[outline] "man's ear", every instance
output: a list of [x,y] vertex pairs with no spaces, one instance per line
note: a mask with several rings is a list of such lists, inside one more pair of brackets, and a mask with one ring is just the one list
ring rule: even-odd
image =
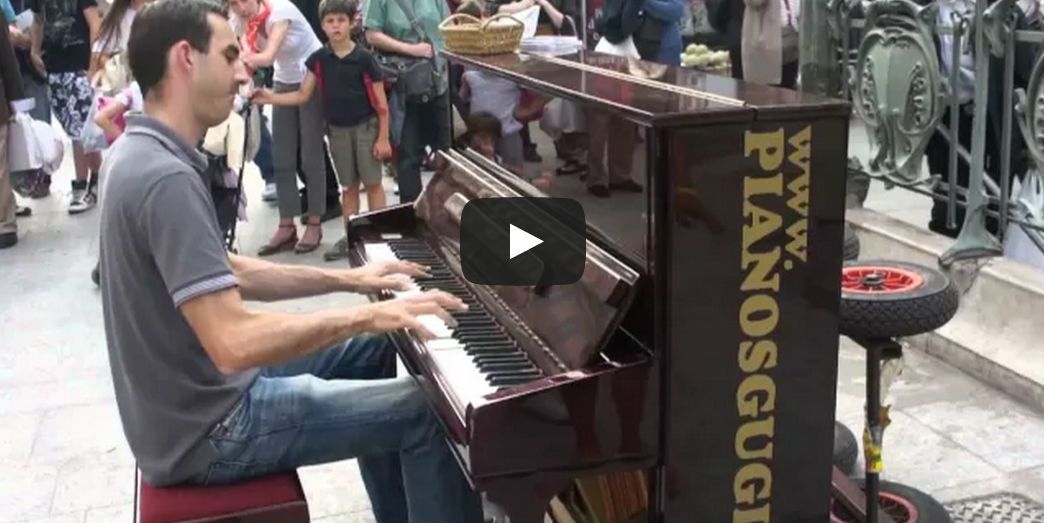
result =
[[194,63],[195,57],[191,45],[186,41],[180,41],[172,46],[171,51],[171,61],[170,65],[178,69],[187,70],[191,68]]

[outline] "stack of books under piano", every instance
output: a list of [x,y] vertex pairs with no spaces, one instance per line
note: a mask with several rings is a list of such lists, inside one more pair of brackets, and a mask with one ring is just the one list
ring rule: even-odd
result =
[[627,523],[640,520],[648,507],[648,487],[645,471],[614,473],[599,476],[592,476],[576,479],[571,488],[552,499],[548,513],[545,517],[545,523]]

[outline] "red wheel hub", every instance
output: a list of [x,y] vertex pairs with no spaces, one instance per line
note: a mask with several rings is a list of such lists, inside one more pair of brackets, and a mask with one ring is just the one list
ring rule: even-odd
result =
[[[904,497],[887,492],[881,492],[879,495],[879,505],[882,511],[889,515],[896,523],[917,523],[919,520],[919,512],[914,504]],[[860,520],[848,512],[838,501],[831,500],[830,523],[856,523]]]
[[844,291],[854,293],[879,294],[905,292],[919,288],[924,282],[924,278],[915,272],[895,267],[857,266],[843,268],[841,286]]

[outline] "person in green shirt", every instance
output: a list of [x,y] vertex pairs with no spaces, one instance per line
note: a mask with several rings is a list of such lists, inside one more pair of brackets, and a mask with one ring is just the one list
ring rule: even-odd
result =
[[367,0],[363,22],[368,43],[383,53],[425,58],[435,56],[440,78],[439,93],[431,100],[421,103],[404,102],[395,99],[400,95],[393,90],[390,101],[394,130],[396,119],[394,113],[397,107],[402,111],[400,132],[392,134],[397,137],[397,172],[400,202],[411,202],[417,198],[421,190],[420,168],[424,158],[426,145],[435,150],[444,150],[450,146],[450,131],[447,69],[445,59],[437,55],[445,47],[438,26],[449,14],[445,0],[403,0],[411,7],[425,35],[421,36],[413,29],[406,15],[399,6],[398,0]]

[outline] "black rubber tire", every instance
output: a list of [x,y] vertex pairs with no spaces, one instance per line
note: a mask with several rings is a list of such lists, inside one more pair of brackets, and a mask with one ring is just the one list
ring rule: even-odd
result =
[[[881,497],[881,506],[892,516],[896,523],[952,523],[951,517],[942,505],[929,495],[911,487],[901,484],[883,480],[879,482]],[[840,507],[839,503],[831,502],[830,523],[848,523],[856,521],[846,510]],[[902,499],[916,510],[916,517],[903,517],[903,514],[909,514],[908,510],[896,502]],[[862,490],[866,482],[862,479],[853,480]]]
[[843,424],[839,422],[835,422],[833,452],[833,465],[843,472],[847,476],[851,476],[854,472],[858,454],[858,444],[855,436],[852,431]]
[[852,261],[857,260],[860,254],[861,246],[859,238],[852,227],[845,221],[844,228],[843,261]]
[[868,339],[910,336],[932,331],[944,325],[954,316],[958,307],[959,295],[955,285],[948,276],[937,270],[910,263],[887,260],[864,260],[856,262],[846,262],[844,267],[892,267],[916,273],[924,280],[919,287],[905,291],[886,293],[869,293],[851,292],[842,288],[840,307],[840,331],[843,335]]

